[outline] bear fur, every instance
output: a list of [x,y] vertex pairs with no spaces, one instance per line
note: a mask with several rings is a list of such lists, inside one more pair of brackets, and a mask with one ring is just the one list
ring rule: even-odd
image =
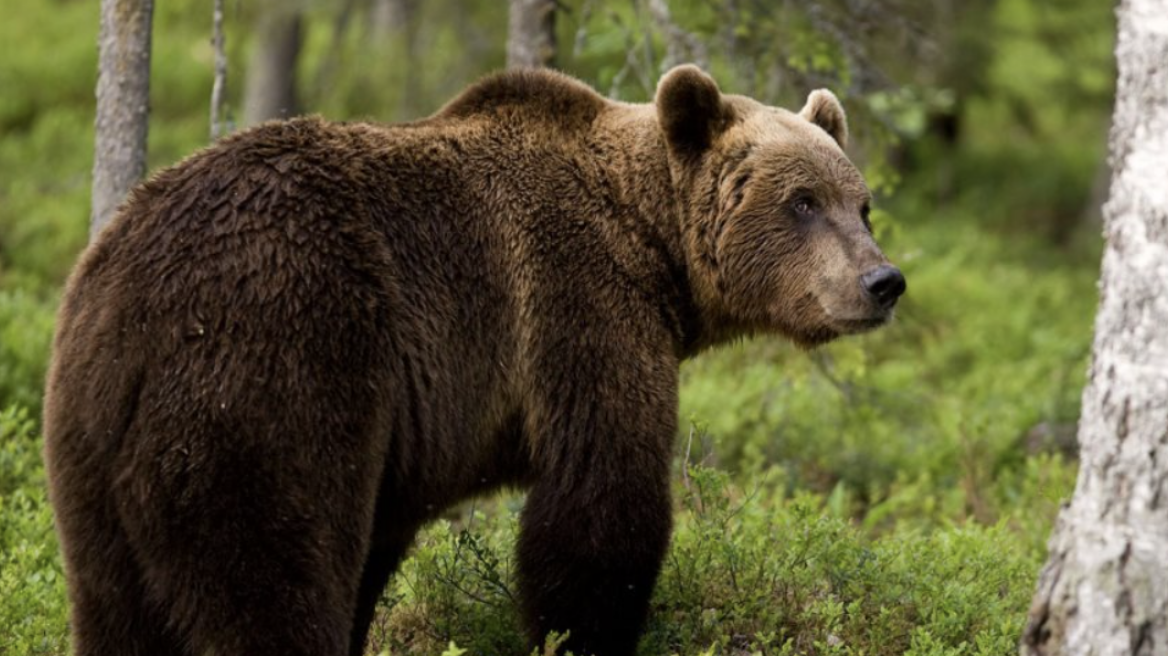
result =
[[633,654],[671,531],[670,460],[677,427],[678,362],[712,345],[749,333],[778,332],[807,347],[886,322],[904,283],[873,242],[866,217],[869,192],[842,150],[847,130],[843,110],[832,94],[817,90],[798,114],[725,94],[698,68],[683,65],[662,78],[654,105],[611,102],[572,78],[544,71],[507,72],[475,84],[431,118],[398,126],[302,119],[268,123],[225,139],[141,184],[75,267],[61,306],[46,399],[46,461],[68,577],[75,656],[338,656],[361,654],[376,602],[420,526],[456,502],[508,485],[529,489],[516,553],[522,611],[534,642],[550,631],[570,631],[569,649],[608,656]]

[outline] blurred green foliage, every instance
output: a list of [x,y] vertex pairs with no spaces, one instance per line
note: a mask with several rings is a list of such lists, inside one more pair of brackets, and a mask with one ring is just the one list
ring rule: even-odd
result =
[[52,516],[46,497],[44,469],[40,457],[40,440],[36,437],[35,422],[26,411],[13,406],[0,411],[0,655],[24,656],[64,654],[66,644],[66,612],[64,579],[59,558],[57,540],[52,528]]
[[[828,85],[845,99],[856,140],[852,151],[881,197],[873,217],[879,241],[908,276],[909,290],[893,326],[806,354],[776,339],[754,339],[706,353],[683,367],[677,531],[656,595],[642,654],[1013,654],[1055,511],[1074,483],[1074,429],[1089,351],[1099,248],[1096,218],[1113,81],[1111,7],[1092,0],[777,3],[760,0],[566,0],[558,24],[559,66],[620,100],[647,101],[664,66],[686,59],[703,60],[725,89],[796,108],[811,88]],[[39,414],[54,312],[61,286],[87,235],[98,3],[48,0],[8,13],[0,24],[0,532],[0,655],[66,654],[65,594],[40,457]],[[299,1],[307,29],[297,70],[303,107],[336,118],[405,120],[433,111],[478,75],[503,65],[506,16],[501,3],[431,0],[420,4],[394,39],[378,33],[363,18],[368,2]],[[384,598],[370,653],[410,654],[514,652],[522,646],[514,609],[511,553],[521,498],[508,496],[464,509],[427,530]],[[150,147],[151,168],[169,165],[205,144],[211,79],[210,2],[156,2]],[[238,115],[252,23],[265,4],[228,3],[228,114]]]

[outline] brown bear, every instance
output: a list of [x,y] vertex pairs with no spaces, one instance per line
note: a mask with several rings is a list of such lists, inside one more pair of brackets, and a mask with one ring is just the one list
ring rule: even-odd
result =
[[337,656],[361,654],[377,600],[420,526],[457,501],[507,485],[528,488],[517,553],[521,606],[533,641],[552,631],[571,632],[567,646],[578,654],[625,655],[633,653],[671,530],[670,461],[677,428],[678,362],[712,345],[749,333],[775,332],[807,347],[886,323],[906,283],[873,241],[867,218],[870,191],[843,151],[847,133],[844,111],[832,93],[816,90],[798,114],[725,94],[699,68],[683,65],[662,77],[654,105],[611,102],[570,77],[543,71],[510,72],[485,79],[424,121],[394,126],[302,119],[269,123],[225,139],[141,184],[76,266],[62,303],[45,407],[46,457],[68,576],[75,656]]

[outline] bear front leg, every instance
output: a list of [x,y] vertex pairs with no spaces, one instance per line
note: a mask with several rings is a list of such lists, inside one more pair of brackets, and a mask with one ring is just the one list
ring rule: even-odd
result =
[[570,491],[559,480],[539,484],[530,493],[522,519],[518,551],[520,589],[524,614],[533,639],[540,644],[551,631],[569,635],[564,647],[578,655],[625,656],[633,654],[648,611],[650,598],[668,545],[671,525],[668,481],[659,475],[627,471],[612,485]]
[[561,366],[547,377],[554,383],[544,388],[546,401],[527,425],[531,428],[537,474],[522,515],[518,548],[518,575],[524,617],[534,642],[541,644],[549,632],[570,633],[564,648],[580,656],[628,656],[634,653],[648,611],[650,599],[670,539],[671,522],[670,456],[676,429],[676,365],[665,352],[653,359],[641,348],[640,359],[623,350],[606,357],[594,350],[576,366]]

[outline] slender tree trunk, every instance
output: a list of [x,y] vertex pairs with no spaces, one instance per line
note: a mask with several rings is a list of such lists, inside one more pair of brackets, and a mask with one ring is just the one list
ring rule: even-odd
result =
[[1023,640],[1023,655],[1117,655],[1147,656],[1168,654],[1168,328],[1168,73],[1168,0],[1123,0],[1119,6],[1118,86],[1111,140],[1112,187],[1104,213],[1107,242],[1101,274],[1101,303],[1096,320],[1094,356],[1080,421],[1081,467],[1073,501],[1060,514]]
[[223,27],[223,0],[214,0],[213,12],[212,43],[215,54],[214,67],[214,75],[211,98],[210,115],[210,139],[214,141],[224,134],[228,129],[223,112],[227,70],[227,60]]
[[145,174],[148,131],[152,0],[102,0],[99,45],[99,68],[96,95],[95,149],[90,236],[91,240],[106,225],[130,189]]
[[375,41],[373,52],[404,62],[404,83],[397,109],[397,118],[401,120],[412,120],[420,114],[420,101],[423,95],[421,74],[425,67],[419,58],[417,33],[418,23],[418,11],[421,6],[418,0],[376,0],[371,9],[370,21],[372,26],[371,34]]
[[286,118],[298,113],[296,70],[301,47],[301,32],[302,20],[300,12],[273,4],[270,8],[264,10],[258,21],[255,34],[255,40],[247,71],[244,104],[244,124],[251,125],[274,118]]
[[526,67],[544,67],[553,66],[556,52],[555,21],[556,0],[510,0],[509,31],[507,46],[507,68]]

